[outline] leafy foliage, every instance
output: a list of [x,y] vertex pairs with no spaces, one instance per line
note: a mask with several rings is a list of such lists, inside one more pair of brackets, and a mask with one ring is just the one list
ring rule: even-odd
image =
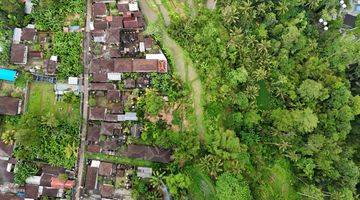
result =
[[79,76],[83,70],[83,66],[81,62],[82,44],[82,39],[83,37],[81,33],[70,33],[56,32],[54,36],[54,42],[52,50],[52,54],[59,56],[60,62],[57,75],[59,79],[65,79],[71,76]]
[[21,185],[25,184],[25,180],[29,177],[35,175],[38,171],[38,169],[36,165],[28,162],[18,162],[16,165],[15,171],[14,182],[17,184]]

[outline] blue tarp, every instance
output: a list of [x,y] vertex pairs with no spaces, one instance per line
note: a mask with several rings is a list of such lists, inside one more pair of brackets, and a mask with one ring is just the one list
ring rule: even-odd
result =
[[13,81],[15,81],[17,73],[17,72],[13,70],[5,69],[0,68],[0,80]]

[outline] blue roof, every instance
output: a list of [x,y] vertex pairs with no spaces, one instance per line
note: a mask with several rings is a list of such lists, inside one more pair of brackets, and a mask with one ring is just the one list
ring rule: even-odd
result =
[[13,81],[15,81],[17,73],[17,72],[13,70],[5,69],[0,68],[0,80]]

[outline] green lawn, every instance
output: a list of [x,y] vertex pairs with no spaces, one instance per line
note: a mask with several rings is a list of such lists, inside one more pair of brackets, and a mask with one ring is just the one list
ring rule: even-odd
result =
[[28,104],[28,109],[27,111],[31,113],[45,113],[49,112],[54,113],[60,112],[61,113],[65,113],[63,112],[70,114],[67,116],[73,117],[78,120],[79,120],[80,115],[79,104],[74,105],[66,103],[62,101],[57,101],[56,98],[54,90],[54,86],[53,84],[45,83],[32,83],[30,86],[30,92]]

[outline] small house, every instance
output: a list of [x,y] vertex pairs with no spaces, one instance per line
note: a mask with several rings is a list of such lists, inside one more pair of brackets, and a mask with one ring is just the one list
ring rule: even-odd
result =
[[349,14],[345,14],[344,21],[343,23],[345,27],[346,27],[350,29],[352,29],[356,27],[356,16]]
[[21,113],[22,111],[22,100],[17,98],[10,97],[0,96],[0,115],[17,115]]
[[107,11],[106,4],[104,3],[94,3],[93,6],[93,16],[97,18],[102,18],[107,16]]
[[28,47],[22,44],[18,44],[14,43],[11,47],[11,54],[10,59],[11,63],[21,65],[25,65],[27,62]]

